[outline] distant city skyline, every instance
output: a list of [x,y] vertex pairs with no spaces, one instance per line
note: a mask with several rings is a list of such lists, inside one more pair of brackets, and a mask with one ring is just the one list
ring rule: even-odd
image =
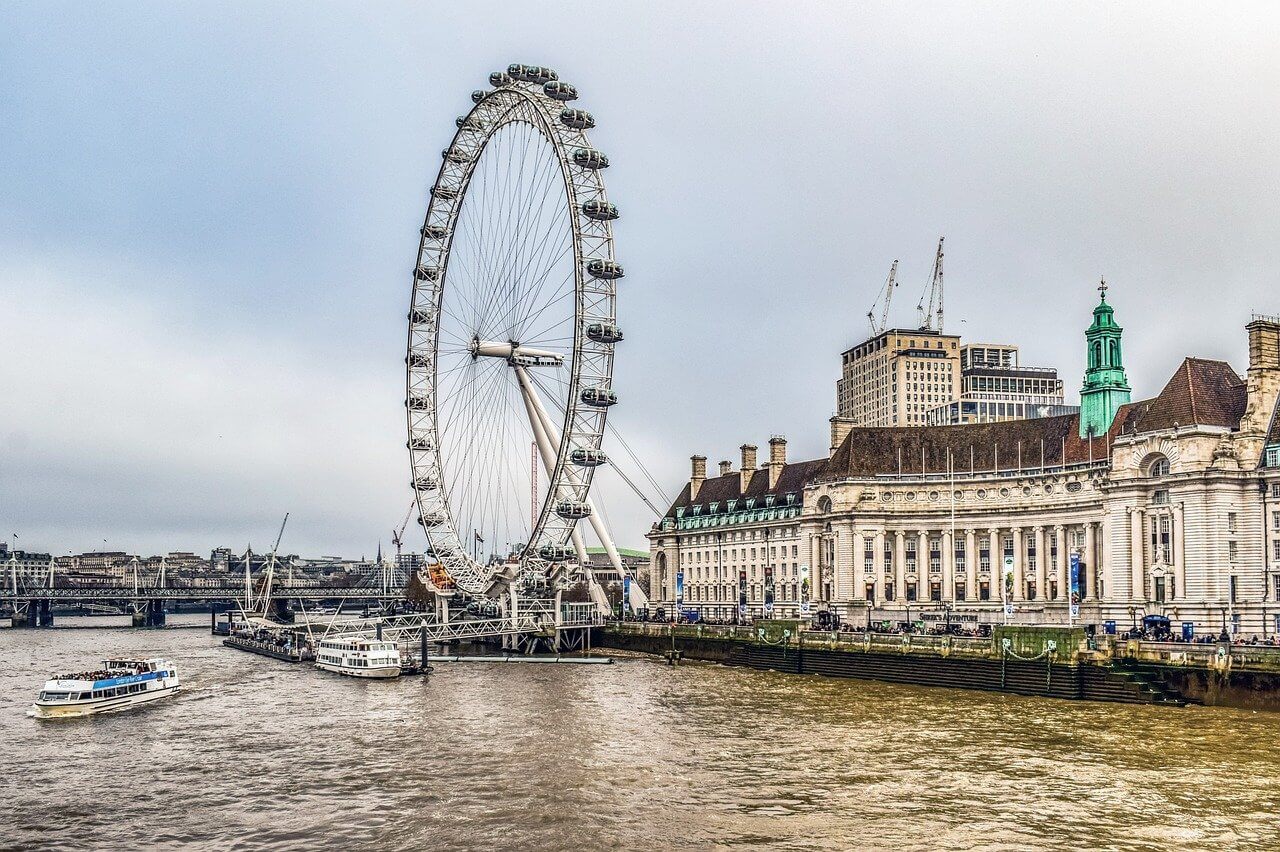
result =
[[[274,540],[282,514],[292,514],[282,547],[290,552],[372,554],[409,508],[402,360],[413,253],[440,151],[490,71],[514,61],[548,63],[577,87],[599,125],[591,137],[610,156],[609,192],[620,208],[618,258],[628,271],[619,295],[616,426],[672,497],[686,479],[690,453],[735,459],[738,445],[786,434],[792,459],[825,457],[841,352],[868,336],[866,317],[894,257],[902,280],[889,324],[911,326],[939,236],[946,236],[946,332],[1019,345],[1026,362],[1056,367],[1074,405],[1084,370],[1084,334],[1103,274],[1126,342],[1125,361],[1135,400],[1154,395],[1185,354],[1225,359],[1244,372],[1243,328],[1253,312],[1280,313],[1274,254],[1280,127],[1280,16],[1270,5],[1179,6],[1175,15],[1136,6],[913,8],[897,4],[812,4],[799,16],[759,3],[516,6],[492,17],[441,4],[385,6],[374,20],[352,6],[244,8],[212,3],[197,6],[87,7],[56,17],[33,5],[0,7],[0,54],[7,81],[0,141],[0,302],[6,311],[0,372],[0,535],[19,534],[18,546],[157,552]],[[606,470],[598,489],[620,545],[643,548],[651,514]],[[411,523],[405,547],[421,550],[425,539]]]

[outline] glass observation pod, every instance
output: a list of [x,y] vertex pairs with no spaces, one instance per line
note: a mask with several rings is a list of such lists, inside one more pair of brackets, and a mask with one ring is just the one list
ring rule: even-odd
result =
[[606,169],[609,165],[608,157],[598,150],[592,149],[580,148],[575,150],[572,156],[573,162],[579,167],[592,170]]
[[408,407],[413,410],[427,410],[431,407],[428,398],[424,397],[411,397],[407,402]]
[[595,124],[593,116],[588,112],[584,110],[571,108],[566,108],[559,114],[559,119],[562,124],[573,129],[584,130],[594,128]]
[[547,67],[518,64],[512,64],[508,66],[507,72],[513,79],[530,83],[543,84],[558,79],[557,72]]
[[511,84],[514,80],[510,75],[502,71],[494,71],[489,76],[489,83],[496,88]]
[[606,454],[602,451],[597,449],[579,448],[572,451],[570,457],[572,463],[579,466],[586,467],[594,467],[606,464],[608,460]]
[[465,153],[460,151],[455,151],[451,149],[444,149],[441,153],[443,159],[455,164],[464,164],[470,162],[471,157]]
[[606,388],[591,387],[583,390],[581,394],[581,399],[586,405],[598,408],[603,408],[611,406],[617,403],[617,396],[615,392]]
[[551,545],[545,545],[538,550],[538,554],[542,559],[555,562],[561,562],[570,560],[574,558],[576,554],[572,547]]
[[432,362],[431,356],[426,353],[414,352],[405,359],[408,366],[421,368],[431,366]]
[[552,80],[544,84],[543,89],[545,94],[549,97],[557,101],[566,102],[574,100],[578,98],[578,94],[575,87],[565,82],[557,80]]
[[444,239],[447,235],[447,229],[441,226],[425,226],[420,229],[420,234],[424,237],[430,239]]
[[591,340],[600,343],[613,344],[623,340],[623,335],[622,331],[618,326],[611,324],[596,323],[588,326],[586,330],[587,337]]
[[423,515],[419,517],[418,521],[420,525],[425,527],[430,526],[438,526],[446,523],[447,519],[443,513],[437,512],[431,512]]
[[415,270],[414,276],[417,280],[422,281],[429,280],[434,281],[439,278],[439,268],[434,266],[424,265],[419,265]]
[[455,125],[460,129],[477,130],[479,129],[479,123],[467,116],[460,116],[455,119]]
[[427,450],[431,449],[431,443],[426,437],[414,437],[406,443],[406,448],[417,450]]
[[[409,316],[411,323],[415,325],[425,324],[431,320],[431,312],[423,308],[416,308],[410,311]],[[423,365],[414,365],[418,367]]]
[[617,207],[611,203],[599,200],[586,201],[582,206],[582,211],[587,217],[597,221],[609,221],[617,219],[619,215]]
[[478,104],[481,101],[486,97],[488,93],[484,90],[474,90],[471,94],[471,98],[473,102]]
[[456,199],[459,193],[457,189],[451,187],[441,186],[433,186],[431,192],[434,197],[449,200]]
[[437,484],[435,478],[428,476],[423,476],[416,479],[410,486],[421,490],[431,490],[435,489]]
[[587,503],[569,500],[561,500],[556,505],[556,511],[557,515],[566,520],[576,520],[588,517],[591,513],[590,507]]
[[594,259],[587,262],[587,270],[590,275],[595,278],[605,280],[615,280],[624,277],[624,271],[622,265],[610,260]]

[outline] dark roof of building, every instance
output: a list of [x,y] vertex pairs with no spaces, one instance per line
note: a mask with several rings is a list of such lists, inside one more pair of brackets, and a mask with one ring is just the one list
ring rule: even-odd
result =
[[[932,427],[853,427],[830,458],[785,465],[776,486],[769,490],[767,470],[758,471],[745,494],[741,492],[738,472],[705,480],[695,501],[691,501],[688,483],[667,514],[674,515],[677,508],[716,502],[722,507],[730,499],[799,493],[807,482],[897,474],[943,474],[948,472],[1033,470],[1040,467],[1083,463],[1106,458],[1111,442],[1120,434],[1168,429],[1178,426],[1203,425],[1237,428],[1246,408],[1246,385],[1226,362],[1187,357],[1160,393],[1151,399],[1128,403],[1120,408],[1107,435],[1090,439],[1079,438],[1079,413],[1032,419]],[[1280,436],[1280,412],[1271,426],[1272,436]]]
[[1276,406],[1272,414],[1268,436],[1266,440],[1266,445],[1280,444],[1280,398],[1277,398]]
[[1145,432],[1195,424],[1237,429],[1246,408],[1246,384],[1226,362],[1187,357],[1158,396],[1151,399],[1130,405],[1125,422],[1125,432]]

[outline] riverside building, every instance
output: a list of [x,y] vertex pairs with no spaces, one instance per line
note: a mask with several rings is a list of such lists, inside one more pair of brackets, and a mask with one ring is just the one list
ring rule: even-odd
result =
[[1054,368],[1021,366],[1019,362],[1019,350],[1017,346],[984,344],[965,344],[960,349],[961,388],[959,397],[928,411],[925,422],[929,425],[949,425],[963,423],[980,423],[1050,416],[1074,413],[1078,408],[1064,404],[1062,382]]
[[[1104,293],[1086,333],[1087,366],[1079,413],[1030,419],[931,427],[855,426],[834,417],[829,457],[788,463],[784,439],[772,439],[768,464],[757,466],[755,447],[744,445],[739,468],[722,461],[718,476],[707,477],[705,458],[694,456],[690,481],[650,534],[653,607],[693,609],[707,616],[759,618],[769,609],[775,618],[828,609],[848,622],[924,620],[1040,624],[1084,623],[1125,629],[1145,614],[1162,614],[1195,630],[1272,636],[1280,632],[1280,317],[1255,316],[1248,326],[1249,366],[1243,379],[1226,362],[1187,357],[1156,396],[1132,402],[1123,363],[1122,333]],[[1078,564],[1078,616],[1071,616],[1071,564]]]

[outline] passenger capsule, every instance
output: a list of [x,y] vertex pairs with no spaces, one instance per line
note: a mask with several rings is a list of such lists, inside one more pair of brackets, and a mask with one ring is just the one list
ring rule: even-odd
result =
[[576,552],[572,547],[555,545],[545,545],[538,549],[538,556],[545,560],[555,562],[561,562],[568,561],[575,558]]
[[443,512],[429,512],[419,517],[419,524],[425,527],[432,527],[439,526],[447,522],[447,518]]
[[554,70],[544,67],[519,64],[508,65],[507,73],[514,79],[523,82],[535,83],[540,85],[558,79],[558,74]]
[[428,410],[431,404],[428,397],[414,396],[409,398],[407,405],[411,410]]
[[587,337],[591,340],[599,343],[612,344],[616,343],[624,339],[621,329],[617,325],[609,324],[596,323],[588,326],[586,330]]
[[592,200],[584,203],[581,208],[583,213],[588,217],[594,220],[601,221],[608,221],[615,220],[620,216],[616,206],[608,202],[600,200]]
[[431,194],[435,197],[440,199],[449,200],[456,199],[458,195],[458,190],[451,187],[437,185],[432,187]]
[[573,464],[583,467],[594,467],[606,464],[608,460],[606,454],[602,451],[597,449],[583,448],[573,449],[570,455],[570,459]]
[[409,316],[410,322],[414,325],[422,325],[428,323],[431,318],[431,312],[425,308],[415,308],[410,311]]
[[614,261],[599,259],[588,260],[587,266],[587,270],[590,275],[595,278],[605,280],[614,280],[624,277],[624,271],[622,267]]
[[442,152],[442,158],[452,163],[459,164],[464,164],[471,161],[471,156],[465,152],[452,149],[444,149]]
[[427,476],[422,476],[411,482],[411,486],[419,490],[434,490],[437,486],[437,482],[433,477]]
[[497,88],[511,84],[514,80],[510,75],[502,71],[494,71],[489,76],[489,81],[491,86]]
[[431,280],[432,281],[438,280],[439,276],[439,268],[434,266],[426,265],[419,265],[415,270],[414,276],[416,280],[421,281]]
[[583,390],[580,396],[582,402],[589,406],[599,408],[605,408],[617,404],[617,394],[612,390],[607,388],[595,387],[590,387]]
[[476,130],[480,129],[479,123],[474,119],[469,116],[460,116],[455,119],[455,125],[460,129]]
[[593,116],[588,112],[584,110],[569,108],[565,108],[559,115],[560,122],[567,127],[579,130],[584,130],[594,128],[595,124]]
[[544,93],[549,97],[557,101],[566,102],[578,99],[578,94],[575,87],[565,82],[557,80],[553,80],[544,84],[543,89]]
[[590,507],[587,503],[570,500],[561,500],[556,505],[556,512],[559,517],[568,520],[576,520],[588,517],[591,513]]
[[442,239],[446,237],[448,232],[446,228],[438,225],[429,225],[420,229],[420,234],[424,237],[430,239]]
[[431,367],[432,361],[430,354],[419,352],[413,352],[407,356],[406,361],[408,366],[418,368]]
[[431,449],[431,440],[425,436],[415,436],[406,443],[406,449],[417,450],[427,450]]
[[609,165],[608,157],[598,150],[586,148],[580,148],[575,150],[572,156],[573,162],[581,168],[592,170],[606,169]]
[[486,97],[488,93],[483,90],[476,90],[471,93],[471,98],[473,102],[478,104],[481,101]]

